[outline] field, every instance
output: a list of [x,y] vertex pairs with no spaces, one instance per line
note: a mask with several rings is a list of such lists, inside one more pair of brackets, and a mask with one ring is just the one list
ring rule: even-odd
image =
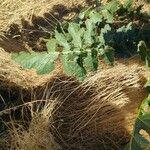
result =
[[0,150],[150,150],[150,70],[150,4],[149,0],[91,0],[41,0],[15,0],[0,0]]

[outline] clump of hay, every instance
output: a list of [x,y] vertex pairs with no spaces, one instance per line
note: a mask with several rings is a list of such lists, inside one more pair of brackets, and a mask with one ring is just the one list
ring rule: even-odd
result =
[[[22,109],[25,107],[28,107],[29,111],[29,112],[31,115],[31,119],[28,123],[27,120],[23,120],[23,119],[18,121],[13,119],[11,119],[11,121],[7,123],[9,128],[8,127],[8,131],[7,135],[9,135],[8,143],[5,142],[5,145],[1,145],[4,147],[9,147],[9,149],[22,150],[57,150],[60,148],[58,144],[56,143],[52,134],[51,133],[50,129],[52,129],[53,117],[52,113],[54,110],[56,103],[57,103],[56,100],[49,100],[45,101],[35,101],[35,103],[31,102],[29,103],[25,103]],[[26,114],[22,114],[23,117]],[[35,105],[36,103],[36,107],[35,109]],[[42,104],[42,108],[41,106]]]
[[145,79],[142,74],[144,70],[136,65],[128,67],[121,65],[115,67],[101,72],[86,80],[84,84],[81,84],[73,79],[66,78],[62,77],[56,78],[54,83],[54,87],[50,89],[47,93],[52,92],[54,97],[58,97],[56,98],[62,103],[56,107],[57,110],[54,114],[54,125],[57,130],[57,133],[54,133],[59,144],[62,145],[63,149],[80,149],[84,150],[89,149],[93,150],[102,149],[115,149],[117,150],[122,149],[125,144],[129,139],[129,132],[128,127],[134,123],[135,116],[131,119],[127,118],[130,112],[134,112],[137,107],[146,96],[147,94],[143,86],[145,82]]
[[[104,101],[105,100],[111,101],[111,99],[115,99],[115,104],[120,105],[120,109],[121,108],[125,105],[126,107],[126,103],[130,105],[130,103],[134,103],[134,101],[138,102],[138,105],[141,101],[146,95],[144,94],[146,94],[145,90],[144,85],[147,79],[147,74],[150,72],[147,70],[143,68],[145,67],[139,67],[138,65],[134,64],[125,66],[120,64],[118,64],[118,65],[110,69],[108,69],[104,71],[102,71],[87,79],[86,80],[86,81],[90,86],[95,85],[96,87],[96,91],[99,98],[104,97]],[[120,101],[120,99],[123,99],[123,101]],[[136,94],[136,93],[140,93],[141,94]],[[104,96],[106,93],[107,96]],[[124,104],[122,103],[124,100]]]
[[57,99],[50,108],[49,105],[43,105],[47,107],[42,107],[37,105],[38,111],[32,115],[31,122],[28,129],[21,128],[21,130],[14,128],[11,131],[12,136],[11,141],[11,146],[20,149],[47,149],[52,145],[54,146],[56,145],[52,143],[58,143],[57,149],[61,148],[63,150],[78,150],[80,149],[85,150],[87,149],[96,150],[100,149],[109,150],[111,149],[118,150],[122,149],[125,144],[129,141],[130,137],[128,128],[134,123],[135,113],[129,121],[128,117],[129,113],[135,111],[135,106],[138,106],[146,95],[146,91],[142,88],[145,81],[143,74],[144,69],[135,65],[128,67],[121,65],[116,66],[116,67],[105,70],[102,72],[98,73],[92,77],[90,77],[82,84],[74,78],[63,75],[58,75],[53,78],[54,80],[50,84],[46,90],[43,96],[48,102],[49,98],[53,99]]

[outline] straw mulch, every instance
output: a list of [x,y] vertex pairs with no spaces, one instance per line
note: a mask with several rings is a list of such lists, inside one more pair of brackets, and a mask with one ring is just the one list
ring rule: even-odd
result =
[[[65,13],[66,10],[72,7],[78,6],[81,5],[87,1],[83,0],[50,0],[52,1],[46,0],[26,0],[22,1],[18,0],[13,1],[11,0],[1,0],[0,3],[0,29],[1,31],[5,31],[14,23],[20,25],[22,25],[22,19],[24,19],[32,23],[33,15],[36,16],[40,16],[42,17],[44,13],[49,13],[54,10],[54,11],[57,11],[59,8],[62,14]],[[51,23],[50,20],[46,20],[50,23]],[[56,7],[56,10],[55,9]]]
[[[41,0],[43,1],[37,0],[26,0],[22,1],[18,0],[13,1],[11,0],[1,0],[0,3],[0,31],[7,31],[8,28],[14,23],[22,26],[22,19],[24,19],[32,23],[33,16],[41,16],[41,17],[46,13],[50,13],[51,11],[55,11],[60,10],[61,12],[61,16],[64,12],[64,14],[68,14],[70,8],[78,8],[87,6],[87,4],[90,4],[94,2],[93,0],[50,0],[52,1],[46,0]],[[136,5],[143,4],[145,5],[144,10],[148,12],[150,8],[150,7],[147,1],[146,0],[142,0],[138,1],[139,0],[134,0],[133,4]],[[105,3],[109,0],[102,0],[102,3]],[[50,20],[46,20],[50,23],[51,25],[51,21]],[[122,2],[125,0],[119,0]],[[73,12],[73,10],[71,11],[70,9],[70,12]],[[44,18],[47,19],[49,18]]]
[[[50,0],[52,1],[46,0],[26,0],[22,1],[18,0],[13,1],[11,0],[0,0],[0,47],[4,48],[7,52],[14,51],[27,51],[32,49],[38,51],[42,51],[46,49],[45,44],[44,42],[44,45],[40,38],[49,38],[51,33],[55,28],[57,24],[63,20],[69,20],[73,18],[76,14],[82,8],[86,5],[85,2],[87,0]],[[91,2],[92,0],[88,1]]]
[[[60,78],[55,82],[54,87],[54,91],[57,91],[53,95],[55,98],[55,95],[62,105],[58,105],[57,111],[54,114],[54,125],[56,128],[56,136],[59,144],[63,146],[64,149],[74,150],[78,150],[80,149],[84,150],[89,149],[93,150],[104,149],[122,149],[124,144],[129,140],[129,128],[131,128],[135,118],[135,111],[147,94],[143,87],[145,80],[142,74],[143,69],[135,65],[135,66],[126,67],[119,64],[118,66],[99,73],[88,79],[84,84],[80,84],[75,81],[70,79],[64,80],[64,77]],[[132,114],[132,119],[129,118],[128,114]],[[52,93],[53,89],[50,90]]]

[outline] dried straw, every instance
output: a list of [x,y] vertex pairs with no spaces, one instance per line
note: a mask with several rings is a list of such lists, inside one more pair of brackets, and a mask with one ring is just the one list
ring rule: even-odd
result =
[[[57,150],[59,149],[59,145],[55,142],[54,138],[50,131],[50,128],[52,128],[53,119],[52,116],[53,109],[54,109],[57,102],[55,101],[57,100],[48,100],[41,106],[42,102],[37,101],[36,104],[38,107],[37,106],[35,110],[35,103],[31,102],[32,103],[25,103],[22,108],[23,109],[27,108],[28,107],[29,112],[31,115],[31,120],[28,122],[24,120],[23,119],[18,121],[13,119],[12,118],[10,122],[7,122],[9,139],[8,137],[7,139],[7,144],[6,141],[4,145],[1,146],[5,147],[7,146],[11,150],[15,149],[16,150]],[[26,114],[22,114],[23,117]],[[40,107],[42,108],[40,110],[39,107]]]
[[[122,149],[124,144],[129,140],[129,126],[131,129],[135,118],[135,109],[140,105],[141,101],[145,98],[147,94],[143,86],[145,82],[145,79],[142,74],[144,70],[136,65],[134,66],[128,67],[121,65],[115,67],[96,74],[92,77],[86,80],[84,84],[81,84],[73,79],[61,77],[56,80],[55,79],[54,88],[51,88],[50,92],[52,92],[54,97],[58,97],[57,98],[61,104],[56,107],[57,110],[54,115],[54,125],[57,130],[54,134],[56,137],[58,143],[65,149],[71,150],[74,149],[80,149],[84,150],[89,149],[93,150],[104,149],[113,149],[118,150]],[[127,116],[132,113],[132,119]]]
[[[8,88],[9,87],[16,87],[24,89],[34,89],[35,95],[39,94],[39,91],[42,92],[41,100],[57,99],[55,105],[53,105],[51,112],[46,118],[42,116],[40,111],[35,115],[36,121],[32,117],[30,127],[28,130],[19,130],[16,135],[19,134],[19,138],[12,142],[18,143],[18,139],[20,139],[20,145],[32,146],[32,148],[39,145],[36,143],[43,143],[43,139],[50,139],[46,132],[49,130],[50,136],[63,150],[88,150],[86,149],[95,150],[102,149],[107,150],[111,149],[118,150],[122,149],[125,144],[129,141],[129,132],[132,128],[135,119],[136,109],[147,95],[147,93],[143,87],[147,77],[149,76],[149,71],[146,71],[143,67],[136,64],[127,65],[121,65],[120,63],[114,67],[97,73],[93,76],[88,78],[82,83],[81,83],[72,77],[68,77],[62,74],[53,74],[53,76],[38,76],[34,71],[22,69],[20,66],[15,64],[10,58],[9,54],[1,50],[0,65],[0,79],[2,87]],[[49,109],[49,107],[43,107],[42,112]],[[44,147],[48,144],[49,148],[49,143],[44,140]],[[37,129],[41,129],[43,127],[42,133]],[[41,139],[38,136],[44,137]],[[48,118],[52,118],[52,120]]]
[[20,25],[21,25],[21,21],[23,18],[30,22],[32,19],[33,15],[38,16],[43,16],[44,13],[49,12],[52,10],[53,6],[60,5],[66,6],[67,8],[73,6],[81,4],[83,4],[84,0],[50,0],[52,1],[46,0],[23,0],[25,1],[17,0],[0,0],[0,30],[6,31],[10,25],[14,23]]
[[[66,7],[67,8],[80,5],[84,7],[86,2],[86,0],[50,0],[52,1],[46,0],[23,0],[25,1],[17,0],[0,0],[0,31],[7,31],[8,28],[14,23],[20,25],[22,24],[21,20],[24,18],[26,20],[30,22],[31,22],[33,15],[42,17],[44,13],[47,13],[51,11],[53,7],[54,6],[58,5],[62,5]],[[149,4],[144,1],[138,0],[140,1],[135,0],[134,3],[134,5],[145,4],[144,10],[148,12],[149,12],[150,8]],[[105,3],[109,0],[102,0],[103,3]],[[120,0],[121,2],[125,0]],[[92,0],[88,0],[91,1],[92,3]]]

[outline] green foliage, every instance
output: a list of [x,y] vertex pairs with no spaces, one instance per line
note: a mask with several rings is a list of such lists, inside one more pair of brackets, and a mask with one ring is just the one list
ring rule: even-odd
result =
[[144,86],[150,93],[150,80],[148,80]]
[[69,43],[67,41],[67,37],[61,33],[58,33],[58,31],[55,32],[55,37],[57,41],[57,42],[60,46],[64,47],[64,51],[69,51],[71,47]]
[[[85,78],[87,73],[92,71],[96,71],[99,63],[99,59],[104,59],[106,64],[113,65],[115,55],[118,56],[131,56],[137,49],[136,43],[137,43],[141,40],[139,36],[141,32],[135,30],[131,22],[126,25],[122,25],[117,27],[114,26],[114,22],[118,17],[119,21],[123,18],[128,17],[133,17],[136,12],[132,10],[131,4],[133,0],[126,0],[125,5],[120,4],[119,0],[114,0],[110,2],[105,5],[102,5],[96,0],[96,7],[92,6],[85,10],[81,12],[75,20],[69,23],[65,22],[61,24],[59,23],[57,27],[52,36],[54,38],[46,40],[47,52],[37,53],[39,52],[32,52],[30,53],[22,52],[18,54],[13,54],[12,57],[15,61],[24,67],[28,68],[32,68],[36,69],[38,74],[50,73],[54,68],[54,60],[59,59],[62,65],[64,72],[68,75],[73,75],[82,80]],[[145,51],[141,49],[140,43],[138,47],[138,52],[144,55]],[[150,58],[146,56],[146,61],[149,67],[149,62]],[[139,8],[138,13],[141,12]]]
[[58,53],[56,52],[43,52],[39,53],[35,52],[28,53],[24,52],[20,52],[19,54],[12,54],[12,59],[18,63],[25,68],[31,69],[33,69],[31,68],[36,69],[37,73],[40,74],[46,74],[51,72],[54,68],[54,63],[58,56]]
[[147,67],[150,67],[150,51],[147,47],[144,41],[140,41],[138,45],[138,52],[141,57],[141,60],[145,61]]
[[82,60],[80,60],[80,57],[72,52],[73,53],[66,54],[68,55],[64,54],[61,54],[60,59],[62,63],[63,68],[65,73],[70,76],[73,75],[77,77],[78,79],[83,80],[85,76],[86,72],[83,66],[82,65],[82,64],[76,62],[80,61],[79,62],[81,61],[82,63]]
[[139,112],[135,122],[133,132],[132,131],[130,142],[126,145],[125,150],[145,150],[150,147],[150,141],[149,141],[140,134],[140,131],[143,130],[150,136],[150,112],[148,111],[150,108],[150,97],[149,97],[145,99],[141,105],[139,109]]
[[103,52],[104,59],[106,63],[106,64],[113,65],[114,59],[114,51],[115,51],[112,47],[106,46],[104,49],[104,54]]
[[[125,150],[145,150],[149,148],[150,148],[150,141],[143,136],[142,135],[140,132],[142,130],[143,130],[148,134],[146,135],[150,136],[150,110],[149,112],[150,108],[150,96],[149,94],[148,98],[144,99],[139,109],[139,111],[136,119],[135,122],[132,134],[131,133],[131,137],[130,142],[126,145]],[[150,92],[150,81],[147,81],[147,82],[144,87]],[[142,46],[144,45],[145,48],[145,42],[144,44],[142,40],[140,43],[140,46]]]
[[125,0],[124,3],[123,7],[126,9],[130,10],[133,2],[133,0]]
[[72,38],[72,43],[75,49],[76,48],[82,48],[82,40],[81,40],[83,33],[84,32],[82,28],[80,28],[79,24],[75,23],[69,23],[68,31],[70,35]]

